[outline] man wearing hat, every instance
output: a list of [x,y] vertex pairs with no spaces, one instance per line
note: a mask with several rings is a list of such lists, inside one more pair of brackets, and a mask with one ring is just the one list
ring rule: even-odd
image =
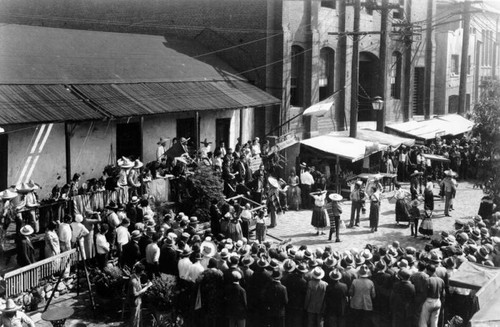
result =
[[211,327],[217,327],[217,322],[222,315],[222,303],[224,295],[224,289],[223,274],[217,267],[217,262],[214,258],[210,258],[207,265],[207,269],[202,272],[199,278],[199,285],[201,301],[201,309],[205,322],[204,326]]
[[427,297],[425,301],[422,306],[419,321],[419,326],[426,326],[437,327],[440,312],[442,303],[445,297],[445,282],[439,277],[435,275],[436,268],[434,264],[429,264],[426,268],[427,274],[430,276],[427,282]]
[[414,315],[415,297],[415,286],[409,281],[410,275],[409,271],[405,268],[398,271],[398,281],[394,285],[391,295],[390,306],[392,314],[392,326],[410,327],[413,326],[412,319]]
[[166,151],[166,145],[168,138],[166,138],[160,137],[159,141],[157,143],[158,146],[156,152],[156,158],[158,162],[161,162],[161,160],[164,156]]
[[110,201],[110,203],[105,207],[104,218],[104,222],[108,223],[109,227],[109,230],[107,234],[106,233],[106,237],[111,247],[110,252],[111,254],[114,246],[115,246],[116,234],[116,229],[120,224],[120,220],[116,212],[118,210],[118,206],[114,201]]
[[307,313],[308,321],[308,326],[316,326],[318,327],[323,326],[324,316],[323,318],[324,308],[324,300],[328,283],[322,280],[325,275],[324,270],[320,267],[315,267],[311,272],[311,280],[308,281],[306,295],[304,305],[305,309]]
[[331,210],[327,210],[330,220],[330,229],[329,236],[328,240],[331,241],[333,232],[335,232],[336,239],[335,242],[340,242],[339,234],[340,226],[340,216],[342,212],[340,205],[340,201],[342,200],[342,195],[335,193],[333,193],[328,196],[331,201],[331,203],[327,206],[331,207]]
[[25,314],[24,312],[20,311],[21,307],[16,304],[13,299],[9,298],[6,302],[4,307],[0,307],[1,318],[0,322],[0,326],[14,326],[12,327],[22,326],[35,327],[35,324],[30,317]]
[[186,232],[191,236],[195,235],[197,233],[198,219],[196,216],[193,216],[189,218],[189,222],[187,228],[186,226],[185,232]]
[[364,197],[365,199],[365,194],[361,187],[363,183],[361,182],[363,181],[357,181],[354,185],[354,187],[350,194],[350,200],[352,201],[351,208],[351,214],[349,228],[352,228],[354,225],[359,226],[360,217],[360,213],[363,205]]
[[348,305],[348,292],[347,285],[341,282],[342,275],[340,271],[335,268],[329,274],[329,285],[327,286],[325,298],[325,318],[327,326],[345,326],[345,316],[347,311]]
[[164,240],[163,244],[160,250],[159,265],[159,270],[161,274],[168,274],[176,276],[179,276],[178,267],[178,253],[175,248],[174,241],[171,237],[167,236]]
[[197,252],[198,253],[194,253],[191,257],[192,261],[194,261],[192,265],[190,265],[188,271],[187,275],[187,279],[193,283],[197,283],[196,282],[198,278],[205,269],[204,268],[201,264],[201,261],[203,257],[201,253]]
[[224,291],[224,297],[223,306],[225,309],[225,315],[229,321],[229,326],[236,326],[241,327],[245,326],[246,321],[247,317],[247,293],[244,288],[240,285],[240,281],[242,277],[240,272],[234,270],[231,275],[231,283],[225,286]]
[[133,167],[129,170],[127,177],[127,184],[129,188],[129,195],[130,199],[133,195],[137,195],[142,192],[141,191],[141,183],[140,179],[141,173],[141,169],[144,165],[139,159],[135,159]]
[[452,200],[456,191],[457,183],[455,179],[453,177],[455,173],[451,170],[447,170],[443,173],[445,173],[445,177],[440,184],[443,189],[444,187],[445,206],[444,210],[445,216],[450,216],[449,213],[450,209],[453,205],[453,204]]
[[280,269],[272,271],[272,281],[264,291],[264,295],[263,296],[266,302],[265,304],[267,308],[267,316],[270,327],[281,327],[285,326],[285,309],[288,302],[288,296],[286,287],[282,285],[280,281],[282,276]]
[[36,262],[35,257],[35,250],[32,243],[30,239],[30,235],[32,235],[34,231],[33,227],[30,225],[24,225],[20,230],[18,238],[16,241],[17,258],[17,262],[20,267],[26,266]]
[[271,272],[266,269],[269,265],[268,261],[266,260],[265,256],[262,256],[255,264],[254,274],[249,278],[246,288],[248,295],[248,311],[249,325],[255,326],[259,326],[264,323],[266,314],[267,313],[265,303],[263,296],[263,290],[270,285],[272,281]]
[[360,277],[354,280],[349,290],[349,294],[351,297],[351,302],[350,306],[353,311],[355,324],[357,326],[367,326],[371,318],[371,314],[373,310],[373,306],[372,301],[376,295],[374,283],[369,278],[369,269],[367,265],[364,264],[359,267],[358,276]]
[[140,261],[141,257],[141,253],[140,248],[138,243],[142,233],[138,230],[134,230],[131,234],[131,240],[122,247],[122,254],[120,260],[122,266],[126,266],[130,268],[130,269],[134,266],[136,262]]
[[192,264],[192,260],[191,262],[190,257],[192,251],[190,247],[186,245],[182,251],[180,255],[181,259],[178,262],[178,266],[179,276],[181,280],[185,281],[189,281],[188,276],[189,269]]
[[302,326],[304,319],[304,305],[307,288],[307,282],[304,277],[304,274],[308,272],[308,270],[305,264],[299,264],[298,267],[292,259],[284,260],[283,268],[286,273],[281,282],[287,288],[288,301],[286,308],[286,326],[291,326],[293,327]]
[[[301,186],[302,204],[304,209],[311,209],[312,205],[311,203],[311,199],[310,195],[312,187],[314,184],[314,179],[310,172],[310,170],[304,163],[301,164],[301,169],[300,180]],[[303,168],[303,173],[302,171]]]

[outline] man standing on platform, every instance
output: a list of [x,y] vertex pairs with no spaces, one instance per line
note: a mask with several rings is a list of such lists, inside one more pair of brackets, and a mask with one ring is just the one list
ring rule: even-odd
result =
[[306,209],[311,209],[311,196],[310,198],[311,189],[314,183],[314,179],[305,163],[300,164],[301,170],[300,179],[302,195],[303,199],[302,198],[303,207]]

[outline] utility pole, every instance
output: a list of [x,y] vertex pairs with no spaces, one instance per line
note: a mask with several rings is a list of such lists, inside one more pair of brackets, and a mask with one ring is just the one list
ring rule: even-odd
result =
[[[389,10],[389,0],[382,0],[381,17],[380,45],[380,51],[379,55],[380,59],[379,86],[379,93],[385,102],[386,100],[387,91],[386,79],[387,71],[386,73],[387,57],[387,26]],[[383,109],[377,113],[377,131],[384,132],[385,124],[385,108],[381,108]]]
[[338,123],[338,130],[344,130],[345,128],[344,121],[345,123],[345,108],[346,92],[345,94],[346,76],[347,52],[347,35],[345,35],[346,29],[346,6],[345,1],[338,1],[339,9],[339,30],[340,36],[338,40],[339,54],[339,59],[340,65],[338,65],[338,74],[339,78],[338,83],[338,88],[343,90],[339,93],[338,102],[341,105],[337,106],[340,110],[336,110],[336,120]]
[[361,5],[360,0],[354,0],[354,15],[353,38],[352,57],[351,80],[351,100],[350,123],[350,131],[349,136],[355,138],[356,138],[357,134],[358,110],[359,67],[359,39],[360,19],[360,15]]
[[433,1],[429,0],[427,2],[426,33],[426,41],[425,64],[425,73],[424,106],[424,116],[425,120],[430,119],[431,88],[432,72],[432,64],[433,44],[432,35],[433,27],[432,29]]
[[461,59],[460,78],[459,93],[458,114],[462,114],[462,115],[466,113],[466,99],[467,87],[468,53],[470,33],[471,7],[471,3],[466,0],[464,3],[464,8],[463,17],[464,21],[462,46]]
[[[307,108],[311,105],[312,89],[312,56],[313,36],[311,22],[312,24],[312,0],[304,0],[305,34],[305,43],[304,62],[303,97],[303,109]],[[303,116],[303,122],[305,129],[305,138],[310,137],[313,131],[314,127],[314,122],[313,117],[307,116]]]
[[[409,121],[410,117],[410,108],[411,80],[412,50],[412,38],[410,34],[409,36],[406,30],[404,38],[405,53],[404,58],[405,58],[404,69],[404,83],[403,120],[405,122]],[[411,0],[407,0],[405,6],[405,10],[407,26],[407,30],[411,29]]]

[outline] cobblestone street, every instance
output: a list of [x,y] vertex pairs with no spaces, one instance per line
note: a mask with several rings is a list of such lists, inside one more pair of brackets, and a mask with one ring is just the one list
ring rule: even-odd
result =
[[[312,248],[321,247],[330,244],[334,250],[342,251],[353,248],[362,248],[368,243],[375,245],[386,245],[395,240],[399,241],[402,246],[412,245],[420,247],[426,243],[426,239],[410,237],[410,229],[405,222],[397,226],[395,220],[394,204],[390,204],[387,199],[381,201],[379,228],[377,232],[371,234],[368,220],[369,210],[369,203],[366,204],[366,214],[361,215],[361,222],[359,227],[341,229],[340,233],[341,243],[336,243],[328,240],[328,227],[325,231],[326,235],[316,236],[316,230],[310,225],[312,213],[310,210],[294,211],[288,211],[278,222],[277,227],[268,230],[269,235],[282,239],[291,238],[293,245],[306,245]],[[451,217],[444,217],[444,201],[439,198],[435,197],[435,208],[433,218],[435,238],[442,230],[449,231],[454,230],[455,219],[477,214],[480,200],[484,194],[480,189],[473,189],[473,184],[468,182],[459,182],[454,206],[455,210],[451,212]],[[343,212],[341,218],[348,226],[351,212],[351,202],[347,200],[342,203]],[[435,183],[434,194],[438,194],[439,188]],[[408,185],[403,184],[403,188],[409,189]],[[418,207],[422,209],[423,203]]]

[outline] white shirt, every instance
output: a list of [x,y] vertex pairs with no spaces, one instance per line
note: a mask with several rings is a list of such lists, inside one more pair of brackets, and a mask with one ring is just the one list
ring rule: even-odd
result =
[[70,225],[66,223],[61,223],[59,226],[58,234],[60,242],[63,243],[68,244],[68,246],[71,242],[72,236],[72,231]]
[[185,280],[189,280],[188,277],[188,273],[189,269],[192,264],[188,256],[184,258],[180,259],[178,263],[179,277]]
[[188,270],[188,280],[194,282],[195,282],[204,270],[204,268],[200,262],[201,261],[197,261],[197,262],[191,265]]
[[119,226],[116,230],[116,239],[117,243],[123,246],[123,245],[127,244],[130,240],[130,234],[127,228],[123,226]]
[[306,171],[300,175],[300,180],[301,184],[306,185],[313,185],[314,183],[314,179],[311,174],[307,171]]
[[157,263],[159,262],[160,253],[160,249],[157,243],[151,243],[147,245],[146,250],[146,262],[150,264]]
[[96,235],[96,250],[98,254],[105,254],[109,252],[110,246],[105,237],[105,235],[99,233],[99,234]]
[[159,145],[156,152],[156,158],[158,162],[160,162],[162,157],[165,152],[165,147],[161,145]]

